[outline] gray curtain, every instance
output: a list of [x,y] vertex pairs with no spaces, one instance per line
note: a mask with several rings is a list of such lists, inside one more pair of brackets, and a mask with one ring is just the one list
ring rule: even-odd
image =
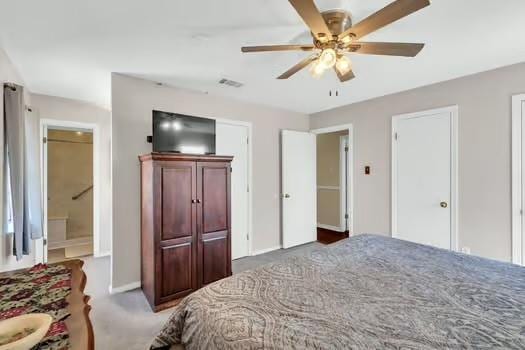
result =
[[29,213],[30,235],[32,240],[42,238],[43,234],[43,196],[41,184],[41,167],[40,160],[41,152],[40,147],[41,143],[40,126],[40,121],[37,114],[26,108],[25,119],[25,144],[26,148],[25,153],[26,174],[27,182],[25,185],[27,188],[27,198],[26,198]]
[[[35,163],[28,167],[28,157],[26,157],[26,121],[23,86],[15,85],[4,85],[4,169],[9,168],[9,175],[14,226],[13,239],[13,253],[18,260],[30,253],[30,239],[40,238],[42,234],[42,218],[41,213],[31,213],[30,205],[33,200],[41,204],[41,195],[30,194],[36,187],[30,185],[28,168],[34,168]],[[4,177],[4,196],[8,193],[7,188],[8,184],[7,177]],[[6,203],[9,199],[4,198],[3,202]],[[36,191],[40,193],[38,186]]]

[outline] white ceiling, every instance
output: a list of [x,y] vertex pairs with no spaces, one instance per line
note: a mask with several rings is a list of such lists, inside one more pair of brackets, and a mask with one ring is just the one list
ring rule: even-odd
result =
[[[369,36],[366,40],[417,42],[428,43],[421,54],[414,59],[356,55],[352,56],[356,79],[343,84],[339,83],[334,74],[327,74],[320,80],[312,79],[306,70],[284,81],[274,79],[307,54],[298,52],[242,54],[239,48],[244,45],[295,43],[309,43],[305,28],[299,17],[286,0],[49,0],[0,0],[0,44],[18,69],[29,89],[34,92],[84,100],[110,107],[110,72],[124,73],[168,84],[307,113],[311,113],[375,97],[502,66],[525,61],[525,0],[432,0],[431,6]],[[352,11],[356,22],[388,4],[391,0],[318,0],[317,5],[322,9],[339,7]],[[223,77],[244,83],[243,88],[233,88],[216,83]],[[329,90],[339,90],[339,97],[329,97]]]

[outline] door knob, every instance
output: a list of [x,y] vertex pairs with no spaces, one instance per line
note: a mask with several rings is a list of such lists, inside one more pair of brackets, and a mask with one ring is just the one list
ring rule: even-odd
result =
[[443,201],[443,202],[440,203],[440,206],[443,208],[447,208],[448,207],[448,203]]
[[290,198],[290,195],[288,194],[284,194],[283,197],[286,198]]
[[196,203],[197,202],[196,199],[192,199],[191,201],[192,203]]

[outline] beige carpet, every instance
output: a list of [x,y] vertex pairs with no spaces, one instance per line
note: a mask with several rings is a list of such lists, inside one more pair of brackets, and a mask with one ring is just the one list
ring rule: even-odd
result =
[[[147,349],[156,333],[166,321],[171,313],[170,309],[157,313],[152,312],[140,289],[111,296],[108,291],[110,280],[110,257],[102,258],[86,258],[84,267],[87,277],[86,294],[91,296],[90,304],[92,308],[90,315],[94,328],[96,349],[111,349],[142,350]],[[301,255],[323,245],[317,242],[285,250],[280,250],[256,256],[239,259],[234,261],[232,267],[234,273],[254,268],[269,262],[295,255]]]

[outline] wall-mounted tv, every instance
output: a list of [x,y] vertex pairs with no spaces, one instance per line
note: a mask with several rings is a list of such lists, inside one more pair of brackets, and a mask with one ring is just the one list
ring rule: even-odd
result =
[[215,154],[215,135],[216,125],[215,120],[211,119],[184,115],[153,110],[153,152],[172,152],[190,154]]

